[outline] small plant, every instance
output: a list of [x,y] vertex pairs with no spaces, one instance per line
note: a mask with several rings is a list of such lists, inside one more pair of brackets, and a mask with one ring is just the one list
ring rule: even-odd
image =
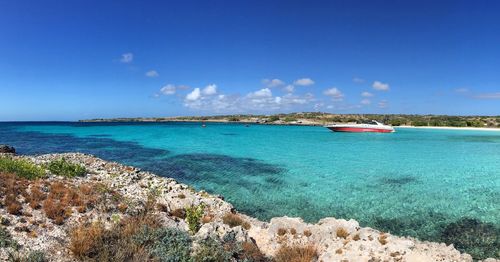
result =
[[339,227],[338,229],[337,227],[336,233],[337,237],[343,238],[345,239],[349,236],[349,232],[345,229],[341,227]]
[[71,163],[67,161],[66,161],[65,157],[60,159],[51,161],[48,165],[48,169],[52,174],[60,176],[68,177],[73,178],[71,177],[83,176],[85,175],[87,171],[86,170],[83,166],[76,164]]
[[359,241],[360,239],[360,234],[359,233],[355,235],[354,234],[353,239],[355,241]]
[[14,240],[9,232],[2,226],[0,226],[0,248],[8,248],[10,247],[16,249],[19,247],[19,244]]
[[160,228],[154,233],[157,240],[153,243],[155,243],[151,251],[151,254],[159,259],[159,261],[168,261],[187,262],[191,261],[190,256],[191,239],[187,233],[178,229],[172,228]]
[[181,199],[185,199],[186,198],[185,194],[182,194],[182,193],[178,195],[178,198]]
[[182,219],[185,219],[186,217],[186,212],[185,210],[181,208],[176,208],[178,209],[174,209],[171,213],[172,216]]
[[387,239],[387,235],[383,234],[381,234],[378,239],[380,244],[383,245],[387,244],[388,243]]
[[29,161],[24,159],[15,159],[8,157],[0,157],[0,172],[13,173],[20,177],[28,179],[35,179],[40,178],[45,176],[45,170],[36,165]]
[[338,249],[334,252],[337,254],[342,254],[343,252],[341,248]]
[[292,235],[296,235],[296,233],[297,233],[295,228],[291,228],[290,231],[290,232]]
[[186,221],[189,227],[189,231],[193,234],[194,234],[199,230],[200,226],[200,221],[204,213],[204,205],[203,204],[196,206],[192,206],[188,208],[186,208]]
[[245,261],[262,262],[267,261],[267,260],[265,256],[260,250],[255,243],[254,243],[250,241],[246,241],[246,242],[241,243],[241,251],[239,255],[239,257]]
[[310,237],[312,234],[312,232],[311,231],[306,229],[306,230],[303,231],[303,233],[306,237]]
[[14,262],[45,262],[49,261],[46,257],[45,253],[44,253],[40,251],[32,251],[26,255],[19,254],[18,252],[12,253],[9,254],[9,260],[7,261]]
[[284,228],[278,228],[277,233],[279,236],[285,236],[283,235],[287,234],[287,230]]
[[229,225],[230,227],[241,226],[245,229],[247,230],[251,228],[251,227],[250,223],[247,222],[242,219],[239,215],[231,213],[227,213],[223,218],[223,223]]
[[310,245],[306,246],[288,246],[284,245],[277,252],[274,258],[276,262],[307,262],[314,261],[318,258],[318,254],[317,250],[314,246]]
[[226,251],[223,245],[218,241],[212,238],[207,239],[202,241],[192,257],[192,262],[198,262],[221,261],[231,261],[232,256],[231,252]]

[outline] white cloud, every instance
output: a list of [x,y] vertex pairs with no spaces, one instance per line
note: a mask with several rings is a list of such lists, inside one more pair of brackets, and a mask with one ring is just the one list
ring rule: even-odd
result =
[[133,61],[133,57],[134,57],[132,53],[124,53],[126,54],[122,54],[122,59],[121,57],[120,62],[125,63],[131,63]]
[[262,82],[267,87],[271,88],[280,86],[285,85],[285,82],[279,79],[263,79]]
[[382,91],[388,91],[390,87],[389,84],[380,82],[381,81],[374,81],[374,82],[372,86],[375,90]]
[[338,88],[334,87],[329,89],[328,89],[323,92],[323,94],[332,98],[332,100],[337,101],[342,101],[344,96],[344,95]]
[[308,78],[302,78],[300,79],[296,79],[298,80],[294,81],[294,84],[298,86],[309,86],[314,84],[315,83],[312,79]]
[[292,85],[289,85],[285,86],[283,90],[288,93],[293,93],[295,89],[296,88]]
[[500,99],[500,92],[496,92],[494,93],[486,93],[475,95],[474,98],[481,99]]
[[202,94],[205,95],[213,95],[217,94],[217,86],[214,84],[209,84],[211,85],[208,85],[202,90]]
[[360,84],[365,82],[365,80],[361,78],[357,77],[355,77],[351,80],[355,83]]
[[372,93],[368,92],[364,91],[366,92],[362,92],[361,95],[363,97],[370,97],[374,96]]
[[155,70],[151,70],[149,71],[144,74],[148,77],[158,77],[159,75],[157,71]]
[[360,103],[364,105],[368,105],[372,103],[371,102],[370,99],[362,99]]
[[264,88],[249,94],[249,97],[255,98],[268,97],[272,97],[272,93],[270,89],[268,88]]
[[166,84],[168,85],[163,86],[160,90],[161,93],[165,95],[172,95],[176,93],[176,88],[177,90],[176,86],[175,86],[171,84]]
[[188,94],[187,94],[185,99],[189,101],[194,101],[198,100],[201,96],[201,93],[200,88],[195,88],[193,91]]
[[378,103],[378,107],[381,108],[386,108],[388,107],[388,103],[387,100],[382,100]]

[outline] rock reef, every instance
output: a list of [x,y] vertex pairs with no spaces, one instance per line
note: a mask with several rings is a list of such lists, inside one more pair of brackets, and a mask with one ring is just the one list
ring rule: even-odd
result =
[[[86,170],[86,175],[72,178],[58,176],[47,171],[47,175],[43,182],[32,182],[37,184],[26,185],[26,194],[18,196],[17,202],[21,205],[18,212],[12,212],[8,206],[0,205],[0,216],[4,233],[10,235],[18,244],[17,253],[27,253],[31,251],[42,251],[50,261],[76,261],[81,260],[70,246],[71,232],[75,227],[84,223],[100,221],[106,228],[110,228],[121,220],[138,213],[147,208],[153,194],[154,205],[151,211],[156,221],[163,227],[191,231],[194,244],[210,238],[225,239],[229,234],[240,243],[253,243],[268,260],[248,259],[246,261],[268,261],[279,255],[280,249],[284,247],[311,246],[316,250],[314,261],[473,261],[472,257],[455,249],[452,245],[421,241],[413,238],[396,236],[370,228],[360,226],[357,221],[331,218],[325,218],[314,224],[305,223],[301,218],[279,217],[265,222],[237,212],[231,204],[223,200],[222,196],[215,196],[202,191],[198,192],[189,186],[180,183],[170,178],[160,177],[137,168],[103,160],[93,156],[79,153],[66,153],[35,156],[9,156],[15,159],[22,159],[30,161],[39,166],[45,166],[52,161],[64,158],[68,162],[84,166]],[[57,217],[50,217],[46,211],[45,201],[42,209],[33,201],[36,186],[49,195],[54,189],[46,189],[55,183],[66,188],[79,188],[88,187],[88,194],[82,193],[79,202],[65,211],[57,221]],[[192,226],[192,217],[186,217],[186,210],[195,207],[203,207],[199,225]],[[9,260],[9,253],[14,252],[14,248],[5,244],[0,248],[0,261]],[[90,197],[98,192],[105,197],[95,198]],[[235,256],[228,261],[240,261]]]

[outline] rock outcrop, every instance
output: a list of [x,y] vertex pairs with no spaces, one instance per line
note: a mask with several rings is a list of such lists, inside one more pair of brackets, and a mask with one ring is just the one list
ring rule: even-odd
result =
[[0,145],[0,153],[7,153],[14,154],[16,152],[14,147],[6,145]]

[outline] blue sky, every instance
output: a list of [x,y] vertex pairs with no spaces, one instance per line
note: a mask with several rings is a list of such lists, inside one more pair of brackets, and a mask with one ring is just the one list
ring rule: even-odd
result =
[[500,1],[228,1],[0,1],[0,120],[72,120],[102,117],[205,115],[237,113],[267,113],[305,111],[320,111],[336,113],[398,113],[476,115],[500,115]]

